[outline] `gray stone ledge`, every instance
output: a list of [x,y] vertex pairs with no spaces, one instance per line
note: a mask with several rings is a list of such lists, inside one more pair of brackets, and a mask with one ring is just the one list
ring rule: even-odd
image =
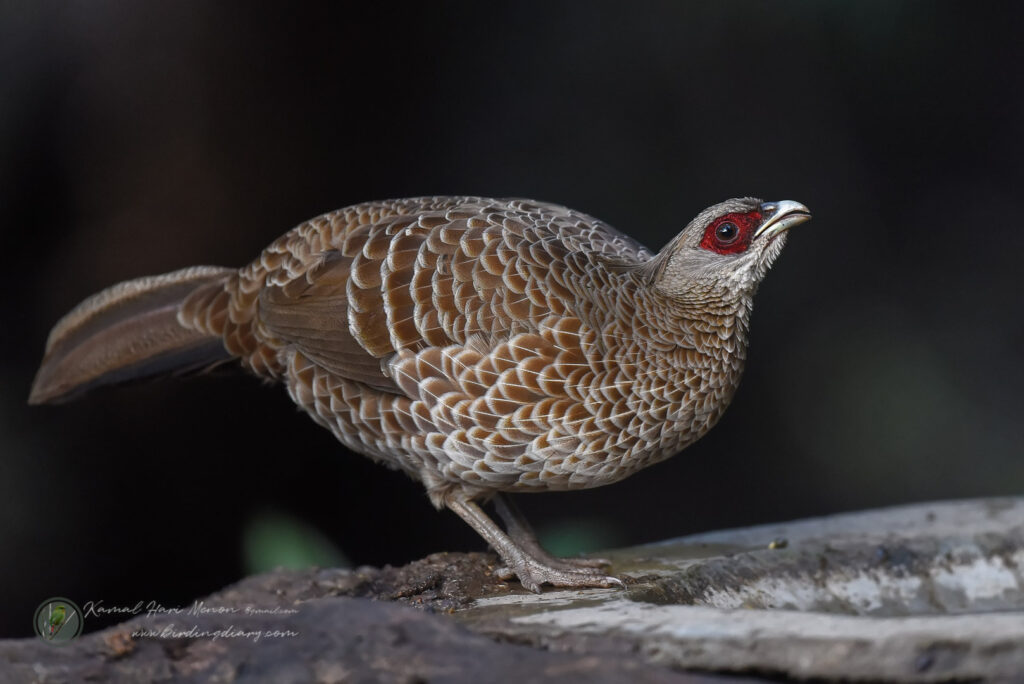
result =
[[927,681],[1024,677],[1024,499],[990,499],[917,505],[705,534],[610,553],[614,570],[630,579],[627,590],[558,591],[539,595],[482,597],[458,616],[477,630],[501,638],[580,653],[601,650],[610,641],[627,643],[647,661],[679,669],[762,674],[798,678]]
[[[841,680],[942,681],[1024,679],[1024,498],[924,504],[706,534],[606,553],[627,588],[531,593],[497,579],[493,554],[439,553],[402,567],[281,571],[251,577],[202,600],[207,607],[289,609],[283,612],[140,616],[57,648],[38,639],[0,641],[0,681],[55,682],[99,681],[342,682],[484,681],[575,682],[702,682],[744,678]],[[210,638],[209,633],[227,629],[295,632],[291,638]]]

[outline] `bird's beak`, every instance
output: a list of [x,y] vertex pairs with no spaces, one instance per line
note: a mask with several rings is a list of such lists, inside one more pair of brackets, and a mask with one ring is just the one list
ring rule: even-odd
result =
[[763,203],[760,207],[761,214],[766,217],[764,222],[754,234],[754,238],[761,236],[771,237],[788,229],[793,226],[809,220],[811,216],[806,206],[794,201],[784,200],[785,201]]

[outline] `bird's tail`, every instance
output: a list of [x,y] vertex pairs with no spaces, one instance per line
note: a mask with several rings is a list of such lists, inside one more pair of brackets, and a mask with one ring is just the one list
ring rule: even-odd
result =
[[96,387],[139,379],[160,374],[185,372],[209,367],[230,358],[219,335],[183,325],[178,313],[189,296],[223,291],[223,285],[236,270],[209,266],[197,266],[162,275],[146,277],[117,284],[86,299],[61,319],[50,332],[41,366],[34,380],[29,399],[30,404],[57,403],[69,400]]

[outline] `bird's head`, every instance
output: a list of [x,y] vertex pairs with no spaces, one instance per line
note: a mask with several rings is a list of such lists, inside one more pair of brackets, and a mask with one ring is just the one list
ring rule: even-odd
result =
[[651,287],[660,294],[674,298],[688,298],[691,294],[710,293],[749,295],[753,293],[784,245],[788,228],[811,219],[809,211],[804,205],[791,201],[766,202],[752,198],[739,198],[728,200],[704,210],[651,261],[649,274]]

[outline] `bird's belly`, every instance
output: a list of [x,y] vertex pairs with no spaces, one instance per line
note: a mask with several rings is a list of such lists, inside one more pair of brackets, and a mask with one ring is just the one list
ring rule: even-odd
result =
[[[496,391],[497,383],[474,396],[424,381],[416,386],[420,393],[412,397],[383,392],[332,375],[297,352],[288,359],[288,387],[293,400],[348,447],[427,482],[440,480],[481,489],[533,491],[591,488],[611,483],[678,452],[706,432],[728,404],[733,387],[693,371],[608,363],[586,368],[563,383],[539,383],[533,388],[552,391],[515,400]],[[543,368],[535,364],[532,369],[543,375]]]

